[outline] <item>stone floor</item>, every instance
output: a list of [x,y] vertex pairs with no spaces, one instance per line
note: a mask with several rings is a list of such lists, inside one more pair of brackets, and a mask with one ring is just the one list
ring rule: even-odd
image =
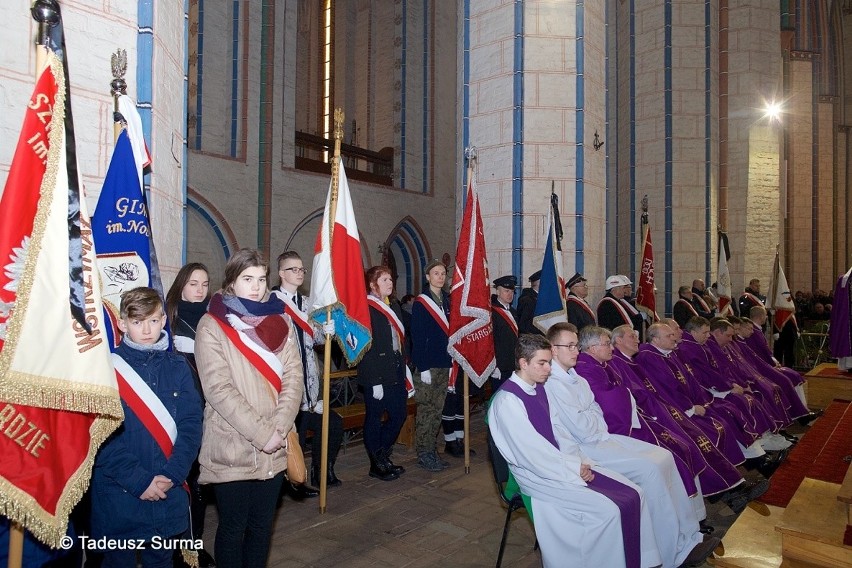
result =
[[[463,460],[451,458],[452,467],[437,474],[427,472],[416,466],[414,450],[396,445],[394,461],[408,470],[398,481],[384,482],[368,477],[368,461],[360,441],[352,441],[342,450],[335,470],[344,482],[343,486],[329,489],[326,514],[319,514],[319,498],[298,502],[285,498],[277,514],[269,563],[271,568],[344,567],[482,567],[495,565],[506,510],[497,494],[488,460],[482,412],[474,412],[471,417],[471,439],[476,455],[471,458],[470,473],[465,475]],[[535,541],[532,525],[523,511],[514,513],[502,566],[514,568],[541,567],[540,554],[532,549]],[[736,518],[725,505],[708,505],[708,519],[716,527],[716,535],[722,535]],[[215,505],[207,509],[207,527],[205,531],[205,549],[212,551],[217,522]]]

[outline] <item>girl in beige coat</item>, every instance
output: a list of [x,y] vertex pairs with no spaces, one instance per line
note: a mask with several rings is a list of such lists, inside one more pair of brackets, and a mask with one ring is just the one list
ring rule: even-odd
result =
[[286,469],[286,435],[293,428],[303,391],[302,368],[297,347],[281,301],[268,295],[266,282],[268,265],[256,250],[242,249],[233,255],[226,265],[223,289],[212,296],[207,314],[202,317],[197,328],[195,354],[206,401],[202,444],[199,457],[200,483],[213,485],[220,517],[215,543],[215,555],[218,566],[225,568],[245,566],[261,567],[266,565],[276,504]]

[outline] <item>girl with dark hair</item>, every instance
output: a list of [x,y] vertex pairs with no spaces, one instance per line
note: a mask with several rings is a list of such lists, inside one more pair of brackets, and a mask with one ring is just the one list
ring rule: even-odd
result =
[[[371,465],[369,475],[384,481],[396,480],[405,469],[394,464],[390,460],[392,449],[407,416],[406,366],[404,360],[405,332],[397,304],[389,304],[389,299],[394,287],[390,269],[384,266],[376,266],[369,269],[366,274],[371,325],[373,333],[372,344],[358,365],[358,381],[364,391],[365,408],[364,441]],[[381,418],[386,411],[389,419],[383,423]]]
[[[199,378],[194,354],[196,330],[200,319],[206,312],[210,297],[209,286],[209,271],[203,263],[188,263],[180,269],[166,296],[166,315],[171,327],[173,344],[176,352],[184,356],[189,364],[203,406],[203,392]],[[201,539],[203,534],[206,504],[204,494],[198,481],[199,475],[199,463],[196,457],[187,478],[191,499],[191,538]],[[199,552],[199,567],[215,566],[215,560],[202,548]]]
[[203,437],[199,458],[201,483],[213,485],[220,519],[215,541],[216,562],[219,567],[266,566],[276,504],[282,485],[287,462],[287,435],[293,429],[303,392],[301,360],[281,300],[267,292],[268,264],[257,250],[241,249],[230,258],[225,268],[224,288],[212,296],[207,313],[200,319],[196,336],[196,360],[206,400]]

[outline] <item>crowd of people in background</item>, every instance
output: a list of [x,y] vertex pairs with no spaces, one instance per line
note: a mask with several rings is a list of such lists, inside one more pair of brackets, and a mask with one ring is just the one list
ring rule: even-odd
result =
[[[578,272],[566,281],[566,321],[541,330],[534,318],[541,271],[532,274],[515,303],[518,279],[510,274],[493,279],[492,326],[497,362],[489,382],[494,403],[489,413],[489,429],[524,492],[537,501],[535,527],[546,566],[556,566],[567,553],[582,562],[623,566],[690,566],[705,560],[719,543],[706,519],[705,501],[725,502],[736,514],[767,489],[767,481],[797,440],[784,429],[795,421],[805,425],[820,414],[807,410],[802,378],[777,350],[789,329],[775,329],[757,278],[732,303],[739,315],[718,316],[718,296],[700,278],[679,288],[671,318],[660,318],[636,306],[630,279],[620,274],[605,279],[605,294],[596,305],[589,304],[587,279]],[[215,497],[219,518],[213,554],[200,550],[200,566],[265,566],[268,556],[276,505],[284,493],[298,500],[316,496],[324,465],[328,487],[342,486],[334,467],[343,436],[342,418],[333,408],[323,408],[318,351],[335,332],[333,321],[319,326],[309,319],[310,299],[301,291],[307,272],[298,253],[287,251],[277,258],[278,286],[268,287],[270,264],[257,250],[241,249],[228,260],[221,288],[212,294],[207,267],[193,262],[181,268],[164,302],[152,288],[138,288],[124,293],[118,326],[124,334],[116,359],[150,389],[166,423],[174,424],[173,450],[159,451],[145,425],[133,419],[137,409],[126,405],[127,421],[104,445],[93,468],[91,534],[202,538],[206,505]],[[399,479],[406,469],[392,461],[393,449],[406,418],[409,395],[416,401],[415,446],[418,466],[430,472],[441,472],[466,453],[461,396],[454,388],[447,345],[450,298],[446,288],[448,267],[436,259],[424,267],[424,293],[395,298],[392,269],[375,265],[364,274],[373,340],[357,368],[357,382],[365,407],[363,438],[370,465],[367,475],[385,482]],[[831,296],[818,291],[796,294],[797,313],[803,322],[828,320]],[[579,509],[596,521],[595,535],[580,540],[563,526]],[[295,470],[288,458],[311,449],[311,472]],[[322,465],[320,443],[324,413],[328,415],[328,460]],[[102,566],[122,566],[130,556],[105,550]],[[142,556],[145,566],[170,566],[170,554]],[[771,352],[766,335],[775,332],[776,353]]]

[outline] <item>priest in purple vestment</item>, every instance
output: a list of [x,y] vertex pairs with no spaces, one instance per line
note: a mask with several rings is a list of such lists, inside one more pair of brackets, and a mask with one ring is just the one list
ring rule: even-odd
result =
[[[791,444],[782,437],[772,438],[779,427],[776,423],[773,408],[765,404],[763,399],[722,371],[710,353],[707,343],[711,335],[709,321],[702,317],[694,317],[686,322],[681,341],[678,346],[677,355],[687,365],[701,385],[716,398],[723,399],[737,405],[750,420],[749,427],[762,435],[761,440],[769,435],[773,443],[786,447]],[[768,449],[784,449],[780,447]],[[766,450],[766,445],[762,443]]]
[[661,444],[675,452],[666,442],[673,439],[680,441],[688,447],[693,455],[692,462],[699,464],[700,469],[694,472],[699,476],[701,490],[707,496],[722,493],[740,485],[744,479],[730,460],[743,461],[742,453],[733,438],[720,445],[731,454],[731,458],[713,444],[704,432],[685,415],[656,396],[653,386],[643,374],[641,369],[634,359],[639,347],[638,334],[629,326],[618,326],[612,333],[613,357],[608,366],[616,372],[630,391],[637,403],[637,408],[643,416],[651,417],[647,420],[651,427],[661,430],[656,435]]
[[[582,453],[578,445],[556,415],[543,386],[550,373],[551,345],[544,337],[522,333],[516,347],[516,370],[492,398],[488,414],[489,431],[498,450],[507,462],[523,493],[530,497],[536,535],[541,548],[545,568],[557,568],[565,565],[640,568],[656,566],[662,563],[654,530],[642,490],[620,474],[597,465]],[[708,557],[720,540],[710,538],[715,542],[709,550],[701,549],[702,559]]]

